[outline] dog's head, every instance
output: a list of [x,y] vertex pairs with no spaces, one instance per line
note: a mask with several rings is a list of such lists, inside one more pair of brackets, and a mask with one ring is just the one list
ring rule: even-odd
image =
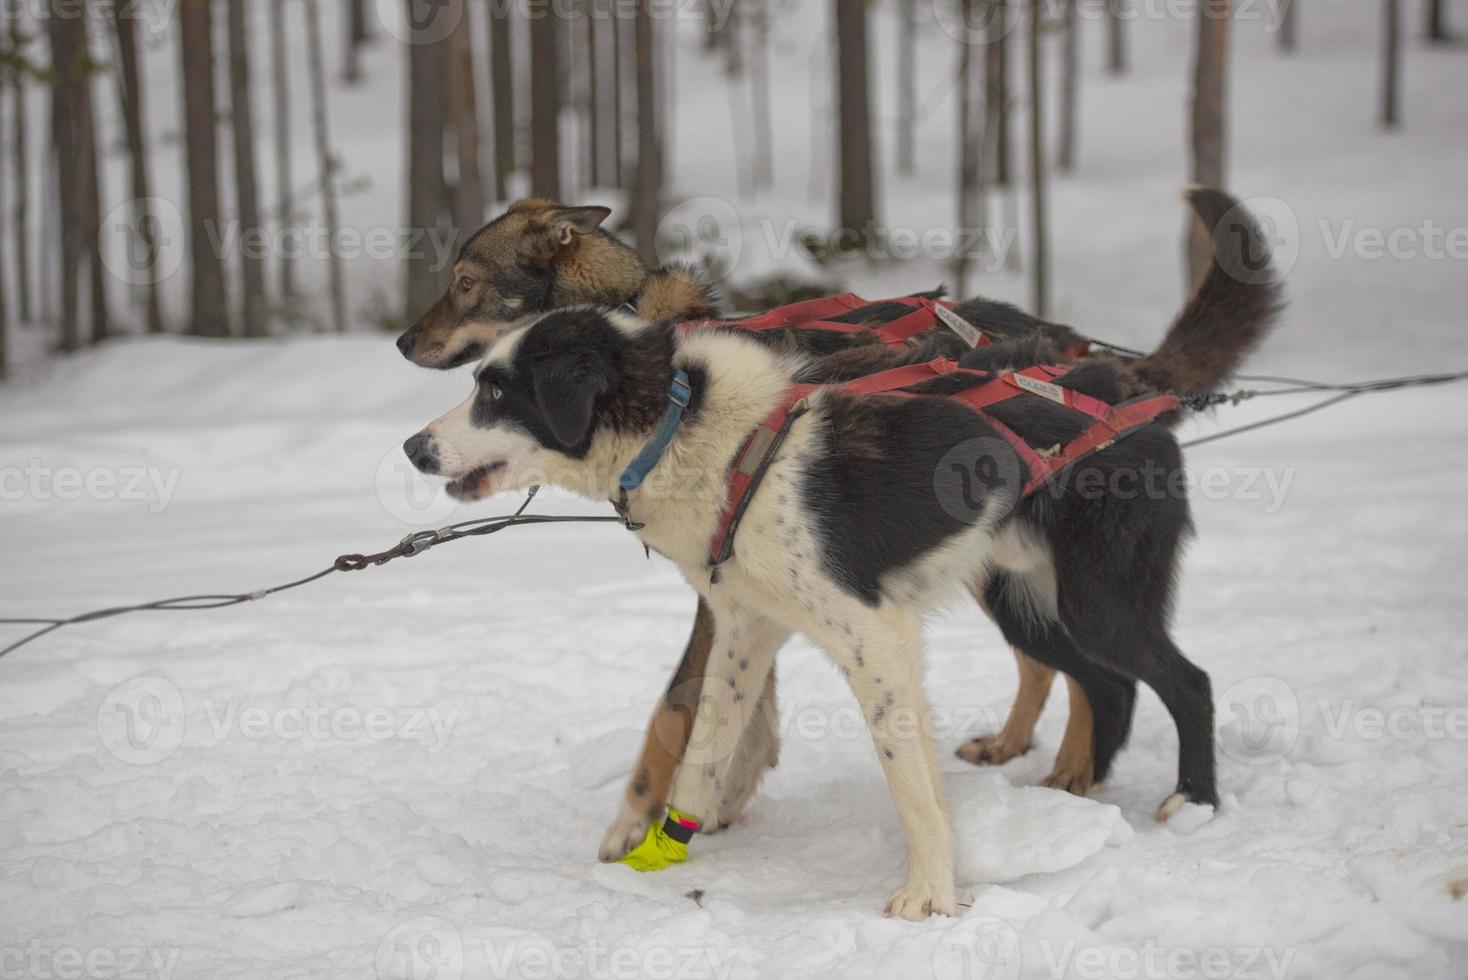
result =
[[568,207],[535,199],[520,201],[473,236],[461,249],[447,292],[396,342],[404,357],[424,367],[449,368],[479,360],[500,336],[525,317],[578,303],[619,303],[636,291],[647,271],[634,252],[599,228],[611,212],[602,206]]
[[464,501],[544,483],[584,490],[616,475],[594,471],[605,460],[591,459],[603,435],[650,432],[666,407],[673,344],[671,333],[621,314],[588,308],[555,311],[495,342],[475,373],[475,390],[469,399],[405,442],[403,451],[421,472],[448,477],[450,494]]

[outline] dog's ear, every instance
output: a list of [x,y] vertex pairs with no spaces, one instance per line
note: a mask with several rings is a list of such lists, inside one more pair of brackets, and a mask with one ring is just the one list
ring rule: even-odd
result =
[[556,207],[536,219],[527,229],[524,242],[526,256],[537,263],[549,264],[561,250],[574,242],[577,237],[594,233],[611,213],[609,208],[598,206]]
[[597,398],[611,387],[605,368],[599,360],[568,354],[561,354],[543,360],[534,366],[532,378],[536,401],[557,442],[569,450],[583,443],[591,427],[593,409]]

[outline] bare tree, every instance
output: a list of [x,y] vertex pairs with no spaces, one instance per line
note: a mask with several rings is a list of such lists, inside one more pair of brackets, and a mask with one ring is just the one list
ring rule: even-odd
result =
[[1108,70],[1113,74],[1120,75],[1126,71],[1127,63],[1124,24],[1127,0],[1106,0],[1106,10],[1108,30]]
[[480,158],[481,146],[478,118],[470,10],[467,3],[457,24],[446,40],[445,60],[448,125],[454,141],[457,176],[453,194],[453,217],[460,241],[473,234],[483,223],[486,205]]
[[995,0],[988,11],[985,71],[985,128],[992,136],[987,140],[993,150],[994,158],[990,167],[996,183],[1001,186],[1008,186],[1011,181],[1012,170],[1009,68],[1009,0]]
[[535,196],[555,200],[560,199],[559,122],[560,99],[557,19],[549,6],[530,10],[531,110],[531,190]]
[[[897,7],[898,22],[897,41],[897,82],[896,171],[903,176],[912,175],[914,168],[915,127],[917,108],[915,55],[915,8],[917,0],[899,0]],[[963,0],[964,11],[972,8],[967,0]]]
[[191,334],[209,337],[226,337],[230,335],[226,289],[221,256],[213,243],[219,228],[220,210],[214,87],[213,21],[211,0],[179,0],[181,66],[183,79],[189,210],[189,244],[191,260]]
[[11,60],[9,78],[11,89],[11,147],[13,155],[15,197],[13,214],[14,240],[14,282],[17,314],[21,323],[31,319],[29,220],[29,181],[27,115],[25,84],[29,63],[25,53],[29,40],[21,26],[21,0],[6,0],[6,9],[9,15],[7,35]]
[[[5,261],[5,235],[0,232],[0,383],[6,379],[9,361],[8,346],[8,339],[10,332],[10,313],[4,273]],[[0,202],[4,201],[7,188],[6,170],[9,163],[0,155]],[[9,11],[0,11],[0,17],[5,16]]]
[[1281,50],[1288,54],[1296,51],[1298,47],[1298,23],[1297,8],[1298,0],[1284,0],[1280,13],[1280,21],[1278,25],[1278,42]]
[[245,0],[228,0],[228,22],[232,140],[238,213],[240,229],[241,285],[243,296],[243,335],[249,339],[267,336],[263,242],[256,183],[253,118],[251,109],[248,29],[245,12]]
[[1049,285],[1048,196],[1044,119],[1043,62],[1044,0],[1031,0],[1029,26],[1030,154],[1033,212],[1032,309],[1035,316],[1048,316]]
[[749,70],[753,124],[753,182],[756,187],[772,187],[774,182],[774,158],[769,53],[770,0],[752,0],[750,21],[750,66]]
[[1382,68],[1381,125],[1388,129],[1396,128],[1400,122],[1401,65],[1402,61],[1400,0],[1383,0],[1383,53]]
[[[270,31],[272,55],[272,77],[273,113],[275,126],[274,145],[278,218],[282,228],[290,228],[293,223],[291,160],[290,113],[291,103],[288,68],[286,57],[285,0],[271,0],[270,19]],[[289,249],[281,248],[278,257],[281,296],[288,298],[294,296],[296,291],[294,262]]]
[[90,52],[89,34],[85,14],[82,19],[83,42],[85,46],[84,69],[80,83],[78,107],[79,131],[83,146],[82,188],[84,192],[84,237],[88,267],[91,305],[90,343],[99,343],[110,334],[110,324],[106,292],[108,274],[101,260],[101,243],[102,207],[100,173],[100,158],[97,146],[94,105],[92,97],[92,76],[97,67]]
[[[1203,0],[1199,7],[1191,125],[1193,166],[1192,179],[1195,184],[1223,189],[1226,185],[1227,109],[1227,67],[1229,50],[1230,0]],[[1212,266],[1212,230],[1191,217],[1189,223],[1189,271],[1191,288],[1196,288]]]
[[321,0],[307,0],[306,21],[314,135],[319,171],[319,183],[323,206],[325,227],[328,244],[332,326],[337,333],[346,331],[345,289],[341,257],[337,242],[339,226],[335,185],[336,164],[330,153],[324,62],[320,16]]
[[494,196],[499,202],[508,198],[507,182],[516,165],[514,78],[512,54],[512,40],[513,24],[511,18],[514,5],[506,0],[489,0],[486,22],[489,33],[489,39],[494,165]]
[[349,85],[359,83],[363,78],[361,66],[361,48],[371,40],[367,7],[370,0],[347,0],[348,14],[346,19],[347,33],[343,73],[343,81]]
[[134,212],[133,220],[145,281],[146,322],[149,333],[161,333],[163,329],[160,289],[157,272],[158,254],[156,219],[149,206],[151,195],[145,128],[144,93],[141,83],[140,53],[135,30],[135,18],[129,15],[121,4],[112,4],[119,65],[118,79],[121,106],[126,132],[130,165],[130,187]]
[[[409,116],[408,137],[409,177],[407,222],[410,238],[405,252],[406,298],[405,320],[413,323],[439,298],[441,271],[433,267],[429,251],[419,245],[420,237],[436,233],[444,205],[444,158],[443,73],[440,67],[442,44],[433,39],[426,26],[419,26],[409,44]],[[413,0],[405,0],[410,9],[410,23]]]
[[613,185],[620,189],[626,189],[628,182],[625,166],[624,131],[624,93],[626,82],[624,66],[629,59],[627,50],[630,37],[622,30],[622,18],[616,15],[612,19],[612,107],[611,111],[612,125]]
[[588,133],[586,151],[586,182],[588,186],[603,186],[602,143],[602,121],[599,107],[601,103],[599,77],[600,59],[597,24],[598,19],[597,0],[586,0],[582,15],[585,21],[586,79],[586,109]]
[[1426,12],[1427,16],[1427,38],[1434,42],[1448,42],[1454,39],[1447,21],[1447,3],[1443,0],[1427,0]]
[[837,66],[839,213],[839,227],[864,235],[875,223],[876,218],[868,78],[867,13],[864,3],[851,0],[833,0],[837,51]]
[[87,210],[84,170],[86,163],[87,143],[80,130],[85,120],[80,112],[81,92],[85,88],[84,73],[88,70],[85,22],[78,7],[58,5],[49,18],[47,25],[51,48],[53,83],[51,120],[53,149],[56,155],[56,178],[60,220],[59,255],[61,314],[60,348],[65,351],[76,351],[81,345],[79,306],[81,261],[86,249],[85,225]]
[[644,260],[650,264],[657,263],[656,234],[660,216],[660,194],[662,177],[661,134],[658,122],[656,38],[648,0],[639,0],[634,25],[637,134],[638,155],[632,201],[632,225],[638,249]]
[[1069,173],[1075,171],[1077,157],[1079,88],[1080,68],[1079,20],[1077,9],[1078,0],[1063,0],[1062,24],[1063,38],[1061,77],[1060,126],[1057,164],[1060,172]]
[[[979,94],[977,90],[980,74],[975,50],[977,46],[971,39],[962,40],[957,82],[958,94],[958,165],[957,206],[958,246],[955,251],[953,265],[954,288],[957,295],[965,295],[967,287],[968,259],[967,244],[980,223],[981,188],[980,183],[982,144],[981,125],[978,116]],[[965,24],[970,23],[976,4],[983,0],[961,0],[961,10]]]

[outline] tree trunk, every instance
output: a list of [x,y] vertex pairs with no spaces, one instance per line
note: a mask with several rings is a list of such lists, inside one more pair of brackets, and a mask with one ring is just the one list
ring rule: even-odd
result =
[[588,186],[598,187],[605,186],[602,148],[603,138],[601,113],[599,109],[601,102],[601,90],[599,75],[602,60],[598,49],[597,10],[597,0],[587,0],[583,15],[586,19],[588,141]]
[[361,60],[361,49],[370,39],[367,8],[369,0],[347,0],[348,9],[347,28],[343,74],[343,81],[350,85],[359,83],[362,79]]
[[[1115,75],[1123,74],[1127,67],[1124,24],[1125,4],[1128,0],[1107,0],[1108,46],[1108,70]],[[1292,6],[1294,0],[1285,0]]]
[[1079,87],[1080,69],[1079,19],[1077,13],[1078,0],[1064,0],[1063,21],[1063,41],[1059,145],[1057,153],[1057,163],[1060,171],[1068,174],[1074,172],[1077,160]]
[[[278,217],[282,230],[293,227],[293,194],[291,170],[290,105],[289,77],[286,56],[285,0],[271,0],[270,27],[272,58],[274,121],[275,125],[274,144]],[[294,262],[289,248],[280,248],[278,257],[281,295],[287,298],[294,297],[296,290]]]
[[[899,0],[897,7],[898,22],[897,43],[897,83],[896,170],[900,175],[910,176],[914,169],[915,124],[917,112],[915,65],[915,0]],[[969,0],[963,0],[967,10]],[[967,59],[968,53],[964,52],[963,57]]]
[[60,298],[60,348],[68,352],[81,349],[79,309],[81,259],[85,249],[84,224],[86,210],[82,176],[84,150],[79,131],[78,104],[79,75],[84,69],[85,27],[74,11],[67,17],[59,7],[47,22],[54,79],[52,95],[52,146],[55,154],[60,226],[59,244]]
[[[439,297],[441,272],[433,267],[431,252],[421,242],[427,236],[436,234],[443,209],[444,163],[443,75],[440,65],[442,45],[432,41],[427,34],[409,43],[409,130],[408,134],[409,178],[407,223],[409,235],[405,250],[406,296],[405,321],[415,322]],[[406,0],[411,10],[414,0]]]
[[[15,199],[13,215],[14,227],[14,276],[16,311],[20,322],[30,321],[32,315],[30,281],[29,204],[30,182],[29,178],[27,118],[24,71],[16,64],[11,73],[11,146],[13,153]],[[10,50],[18,57],[23,57],[27,39],[22,30],[20,21],[22,6],[21,0],[6,0],[6,8],[10,16],[8,34]]]
[[1400,124],[1401,52],[1401,24],[1399,0],[1383,0],[1383,50],[1381,124],[1384,128],[1393,129]]
[[1298,45],[1298,28],[1297,7],[1300,0],[1287,0],[1281,8],[1278,40],[1281,50],[1288,54],[1296,52]]
[[1447,42],[1452,40],[1452,35],[1447,22],[1447,4],[1442,0],[1427,0],[1427,36],[1430,41],[1437,42]]
[[514,73],[512,55],[512,41],[513,23],[511,19],[514,4],[505,0],[489,0],[489,8],[486,20],[490,35],[491,89],[494,159],[494,194],[497,201],[504,201],[508,199],[507,181],[515,169]]
[[614,186],[620,189],[627,189],[628,181],[625,166],[624,137],[624,115],[623,100],[626,83],[624,68],[627,58],[627,47],[626,36],[622,29],[622,16],[613,16],[612,21],[612,145]]
[[480,157],[481,145],[477,111],[477,87],[475,79],[470,9],[466,3],[457,25],[445,42],[446,100],[449,127],[454,139],[458,176],[453,195],[453,214],[456,231],[453,251],[483,224],[486,206]]
[[[4,270],[6,262],[5,247],[5,235],[0,231],[0,382],[6,380],[9,360],[8,348],[8,339],[10,332],[10,317],[8,296],[6,288]],[[4,202],[7,191],[6,172],[8,161],[0,154],[0,202]],[[0,10],[0,17],[8,13]],[[0,74],[0,82],[5,81],[4,77]]]
[[[1229,50],[1230,0],[1204,0],[1198,11],[1198,31],[1191,126],[1193,163],[1192,182],[1199,185],[1221,189],[1226,187],[1227,107],[1227,66]],[[1189,218],[1189,268],[1191,288],[1196,289],[1212,265],[1212,230]]]
[[1010,186],[1012,172],[1010,95],[1009,88],[1008,0],[999,0],[990,12],[988,22],[989,39],[986,46],[985,125],[993,137],[987,141],[993,146],[994,159],[990,168],[996,183],[1002,187]]
[[90,342],[97,345],[110,334],[110,325],[106,295],[107,273],[101,261],[101,239],[102,209],[100,175],[100,159],[97,146],[95,118],[92,96],[92,61],[85,13],[81,20],[82,42],[86,63],[80,80],[78,114],[84,155],[82,177],[85,196],[85,238],[91,301]]
[[[960,60],[957,80],[958,96],[957,130],[958,134],[957,235],[952,270],[955,296],[967,296],[967,279],[969,260],[969,247],[979,226],[980,180],[982,146],[980,121],[978,117],[979,96],[977,91],[979,74],[975,44],[961,42]],[[962,0],[961,6],[964,24],[971,23],[974,6],[983,0]]]
[[243,295],[243,335],[249,339],[268,335],[264,272],[265,250],[257,197],[253,122],[250,89],[248,30],[245,12],[245,0],[228,0],[228,20],[232,138],[240,232],[241,284]]
[[212,236],[218,235],[220,210],[213,71],[214,67],[211,0],[179,0],[181,65],[183,78],[189,212],[189,244],[191,260],[191,334],[208,337],[226,337],[231,335],[222,258]]
[[659,203],[662,176],[661,137],[658,126],[656,41],[653,21],[649,9],[650,0],[639,0],[634,25],[637,132],[638,155],[632,201],[632,225],[639,253],[649,265],[657,265],[656,232],[660,216]]
[[134,17],[127,16],[122,5],[115,3],[112,7],[119,59],[119,88],[130,161],[130,186],[133,202],[136,244],[141,246],[141,265],[146,293],[146,319],[148,333],[163,333],[160,291],[156,219],[150,211],[150,182],[145,131],[144,95],[141,83],[140,51],[137,42]]
[[769,57],[769,0],[753,0],[750,22],[751,28],[750,75],[754,146],[753,179],[756,187],[772,187],[774,182],[773,137]]
[[864,236],[874,227],[876,221],[868,83],[868,60],[865,4],[858,0],[833,0],[837,46],[837,66],[839,210],[838,220],[840,227]]
[[1048,316],[1049,286],[1048,195],[1044,121],[1043,60],[1044,0],[1031,0],[1029,32],[1030,144],[1030,159],[1033,210],[1032,311],[1037,317]]
[[531,191],[534,196],[554,200],[560,200],[559,125],[560,94],[559,89],[557,19],[550,7],[530,10],[531,106],[532,111],[531,130]]
[[330,153],[324,61],[320,15],[321,0],[307,0],[306,19],[314,136],[320,174],[319,183],[323,206],[325,228],[328,244],[332,326],[336,333],[346,332],[347,319],[342,260],[337,243],[339,226],[334,178],[336,167]]

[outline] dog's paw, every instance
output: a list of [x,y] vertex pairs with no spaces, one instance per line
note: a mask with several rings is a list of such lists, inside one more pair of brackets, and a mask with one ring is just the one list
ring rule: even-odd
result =
[[[1217,802],[1201,800],[1191,793],[1180,790],[1167,798],[1157,810],[1156,819],[1158,823],[1171,823],[1174,828],[1185,833],[1209,821],[1216,812]],[[1188,813],[1187,820],[1178,815]]]
[[884,914],[912,921],[921,921],[933,915],[953,916],[956,912],[957,904],[955,889],[952,885],[938,886],[925,881],[909,880],[896,890],[888,901]]
[[1082,797],[1086,797],[1093,787],[1093,768],[1089,761],[1078,765],[1067,765],[1057,758],[1055,767],[1049,775],[1043,780],[1041,785],[1047,788],[1057,789]]
[[619,861],[645,839],[650,822],[646,815],[635,811],[624,800],[617,816],[607,830],[599,851],[599,859],[606,864]]
[[1015,745],[1004,739],[1002,734],[977,737],[963,744],[956,750],[957,757],[975,765],[1000,765],[1023,754],[1029,750],[1029,745]]

